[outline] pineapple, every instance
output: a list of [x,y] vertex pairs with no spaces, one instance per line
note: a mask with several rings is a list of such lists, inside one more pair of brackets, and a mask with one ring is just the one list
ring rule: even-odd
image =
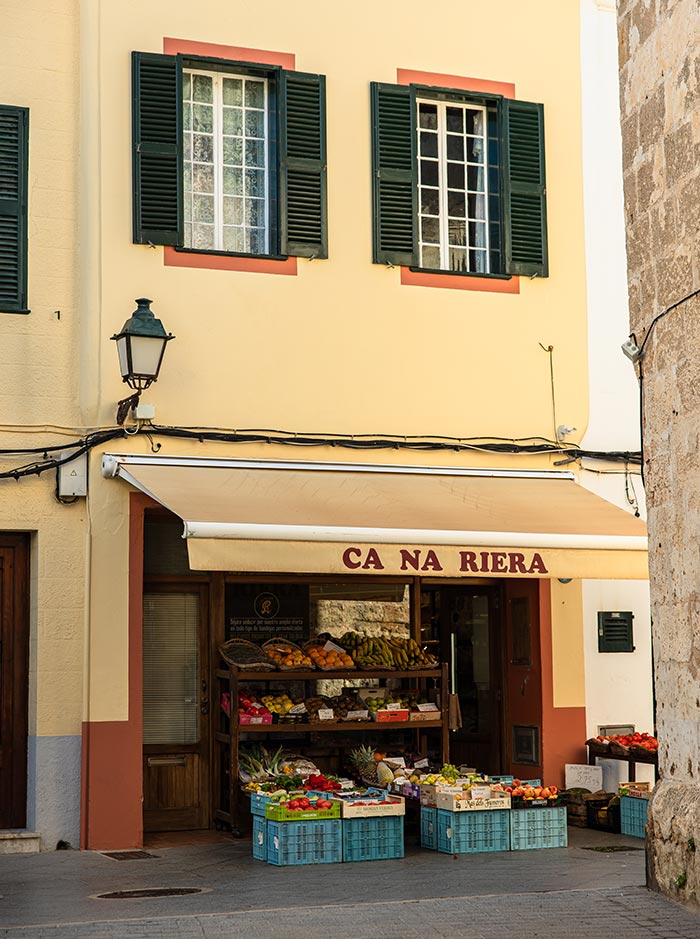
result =
[[349,752],[349,760],[358,776],[364,781],[368,783],[376,784],[378,782],[374,748],[363,745]]

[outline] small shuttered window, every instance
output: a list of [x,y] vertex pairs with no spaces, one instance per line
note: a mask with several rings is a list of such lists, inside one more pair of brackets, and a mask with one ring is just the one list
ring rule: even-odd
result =
[[[325,77],[259,65],[134,52],[133,57],[133,242],[169,245],[208,252],[273,257],[300,256],[324,258],[328,256],[327,229]],[[218,74],[226,76],[212,101],[199,99],[194,77]],[[188,95],[183,102],[183,69],[187,75]]]
[[29,112],[26,108],[0,106],[0,312],[27,313],[27,215],[28,181],[28,134]]
[[629,611],[599,611],[598,616],[598,651],[602,653],[629,652],[634,652],[633,637],[633,613]]
[[372,116],[373,254],[374,263],[400,264],[416,268],[485,276],[548,275],[543,105],[451,90],[371,83]]

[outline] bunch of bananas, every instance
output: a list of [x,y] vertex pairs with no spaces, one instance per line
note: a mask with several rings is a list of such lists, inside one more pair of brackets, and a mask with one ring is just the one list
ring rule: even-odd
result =
[[396,667],[400,668],[419,667],[433,667],[436,662],[434,657],[422,650],[416,641],[412,638],[391,638],[389,642]]
[[353,650],[353,657],[357,665],[366,668],[393,668],[395,664],[392,648],[387,640],[380,638],[367,638]]

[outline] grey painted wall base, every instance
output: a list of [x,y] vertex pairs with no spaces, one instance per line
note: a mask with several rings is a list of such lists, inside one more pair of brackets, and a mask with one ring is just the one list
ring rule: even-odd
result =
[[28,737],[28,779],[27,828],[40,834],[42,850],[54,850],[59,841],[67,842],[74,848],[79,848],[80,840],[81,741],[81,736],[39,737]]

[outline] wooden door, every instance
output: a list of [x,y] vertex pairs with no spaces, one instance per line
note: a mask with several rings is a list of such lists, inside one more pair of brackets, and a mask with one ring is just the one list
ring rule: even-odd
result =
[[505,654],[506,697],[504,734],[509,772],[520,778],[540,778],[542,770],[542,702],[539,615],[539,581],[509,580],[505,582],[505,621],[506,631]]
[[20,534],[0,534],[0,829],[24,828],[26,824],[29,643],[28,610],[28,536]]
[[144,586],[143,609],[143,732],[144,831],[192,830],[210,827],[210,766],[208,640],[208,593],[204,585],[174,585]]
[[458,694],[463,727],[450,736],[451,763],[466,764],[492,774],[501,773],[502,749],[501,637],[502,633],[498,587],[463,586],[448,586],[441,589],[442,595],[440,604],[444,629],[448,635],[452,690]]

